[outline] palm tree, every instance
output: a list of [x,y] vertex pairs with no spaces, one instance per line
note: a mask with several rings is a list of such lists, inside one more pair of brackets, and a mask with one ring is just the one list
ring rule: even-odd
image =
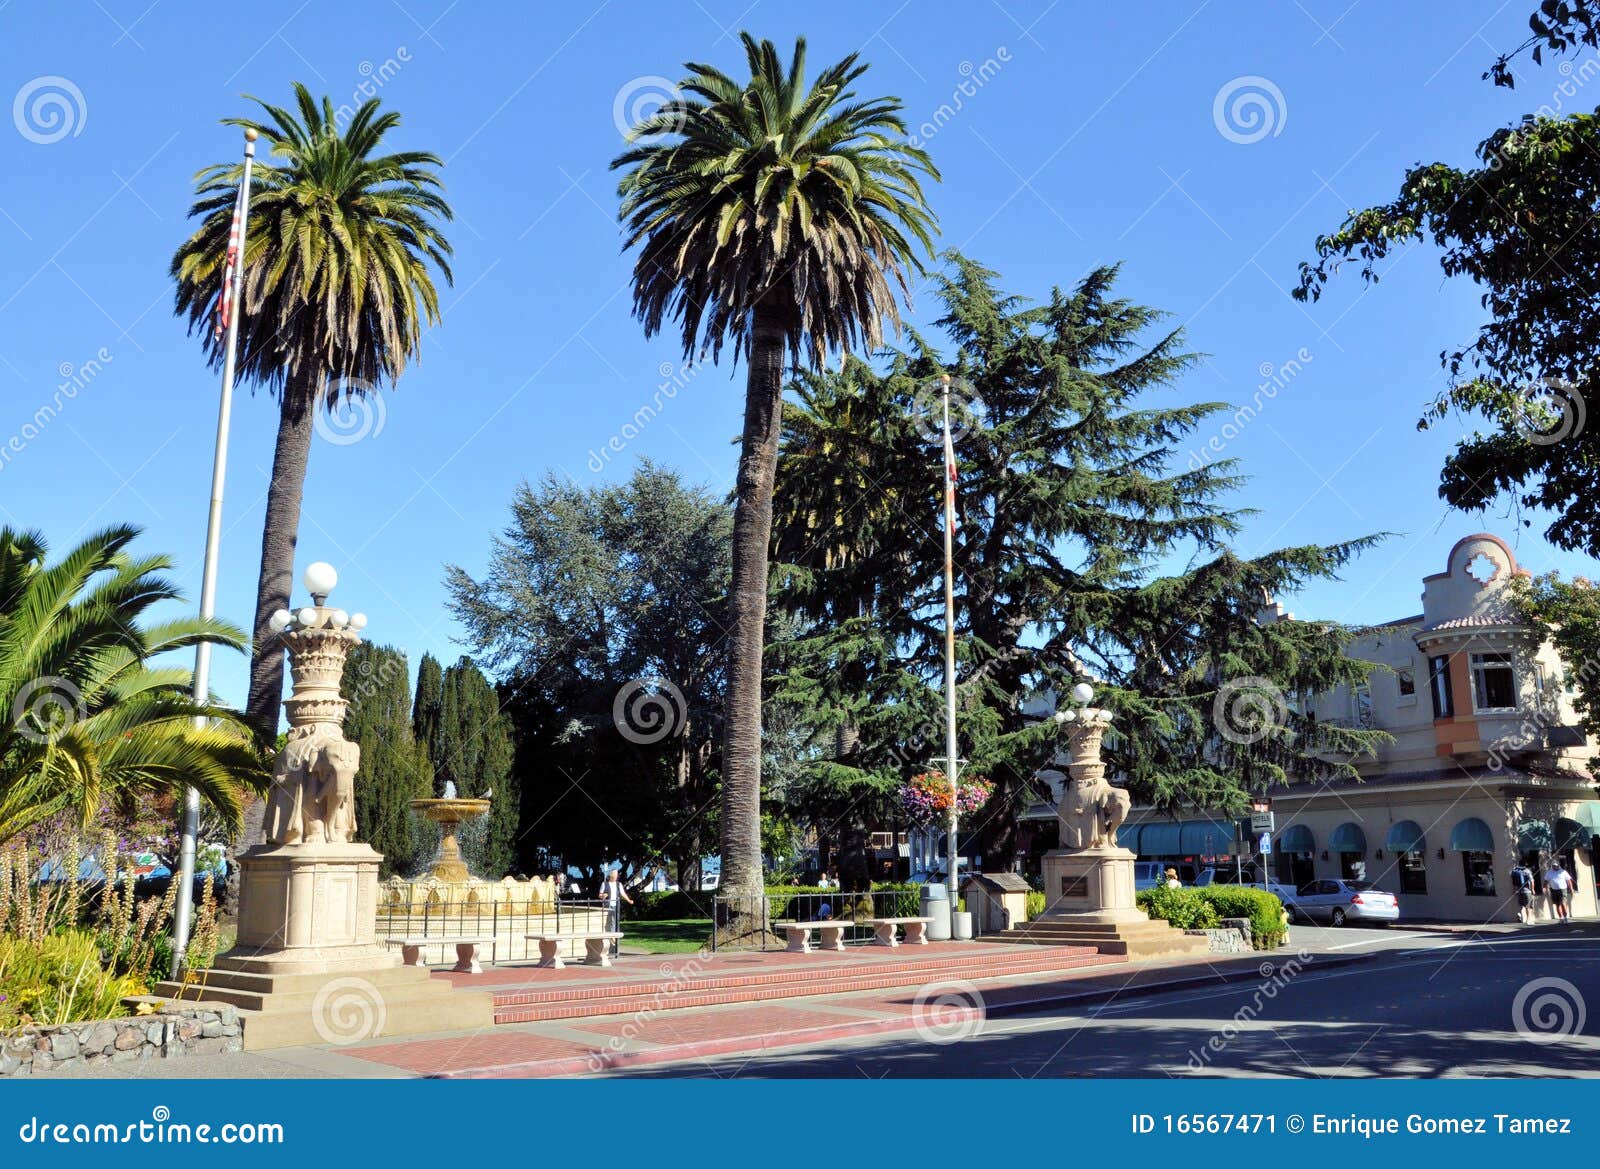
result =
[[[238,358],[238,375],[278,395],[280,413],[263,536],[247,714],[265,743],[275,738],[283,687],[283,654],[268,624],[273,612],[288,605],[302,495],[317,409],[337,409],[398,379],[408,360],[418,356],[423,328],[439,321],[439,304],[429,262],[449,281],[449,246],[437,224],[453,217],[434,169],[442,160],[425,151],[376,155],[385,135],[401,121],[395,111],[380,113],[376,98],[363,103],[343,126],[329,97],[317,103],[303,84],[294,84],[299,114],[257,100],[270,121],[231,117],[223,122],[257,130],[270,146],[269,157],[255,167],[247,237]],[[242,178],[242,165],[224,163],[198,173],[192,214],[202,225],[175,253],[170,270],[176,284],[176,313],[187,316],[191,334],[200,331],[212,363],[221,364],[222,346],[211,325],[221,286],[235,193]]]
[[866,70],[853,54],[823,71],[809,90],[805,84],[805,41],[799,39],[786,71],[773,44],[742,34],[751,77],[742,85],[709,65],[689,64],[677,96],[636,127],[612,168],[624,170],[619,189],[627,249],[639,245],[633,276],[635,314],[651,337],[670,319],[681,332],[685,357],[708,353],[715,361],[726,344],[748,363],[745,414],[735,500],[722,801],[722,888],[735,895],[759,892],[762,658],[774,487],[785,363],[821,366],[828,353],[881,346],[885,323],[899,329],[898,296],[908,295],[907,272],[922,271],[915,245],[930,253],[935,220],[922,195],[921,176],[939,177],[927,155],[907,141],[897,98],[859,99],[850,87]]
[[191,617],[159,624],[141,624],[152,606],[180,597],[163,572],[171,566],[165,557],[133,557],[126,549],[139,531],[125,525],[94,534],[53,565],[46,562],[47,548],[39,534],[0,528],[0,845],[47,819],[70,813],[87,829],[107,806],[123,806],[144,795],[172,795],[192,785],[230,827],[239,823],[244,790],[264,790],[271,776],[237,713],[191,700],[189,670],[150,666],[151,657],[206,641],[243,649],[243,633],[222,622]]

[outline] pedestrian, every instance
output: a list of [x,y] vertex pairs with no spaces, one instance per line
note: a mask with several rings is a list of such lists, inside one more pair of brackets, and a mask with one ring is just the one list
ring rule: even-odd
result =
[[1165,883],[1166,887],[1175,889],[1183,887],[1176,869],[1170,867],[1165,870]]
[[[620,868],[613,867],[608,872],[606,881],[601,890],[601,896],[606,905],[608,921],[607,929],[612,932],[620,932],[620,904],[625,901],[632,906],[633,902],[622,884],[620,877]],[[619,953],[620,944],[618,939],[612,939],[610,944],[613,957]]]
[[1559,860],[1552,858],[1544,879],[1552,907],[1557,918],[1563,921],[1569,920],[1569,895],[1573,885],[1572,875],[1561,865]]
[[1518,923],[1527,924],[1531,923],[1533,915],[1532,902],[1533,896],[1534,874],[1520,859],[1510,872],[1510,878],[1517,904]]

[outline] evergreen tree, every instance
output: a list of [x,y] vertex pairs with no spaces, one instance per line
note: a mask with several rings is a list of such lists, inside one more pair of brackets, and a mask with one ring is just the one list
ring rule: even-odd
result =
[[439,730],[439,722],[443,691],[443,673],[439,661],[429,653],[424,653],[419,663],[415,697],[412,709],[412,731],[415,741],[426,746],[431,758],[436,758]]
[[432,770],[425,749],[414,740],[411,730],[411,699],[405,654],[391,647],[360,643],[351,650],[343,673],[342,692],[349,704],[344,725],[346,737],[361,747],[360,773],[356,785],[357,837],[384,854],[384,874],[412,872],[430,850],[431,835],[409,808],[409,801],[432,795]]
[[1184,462],[1181,449],[1230,407],[1155,401],[1196,361],[1180,331],[1159,331],[1160,312],[1113,296],[1116,267],[1101,268],[1037,306],[999,290],[994,273],[956,254],[938,288],[955,354],[945,359],[920,335],[912,352],[891,352],[885,373],[853,360],[840,372],[802,374],[786,419],[777,504],[791,531],[779,544],[783,606],[808,626],[774,655],[781,677],[777,700],[802,708],[814,727],[851,729],[813,742],[800,799],[838,814],[882,816],[892,786],[942,756],[943,545],[938,417],[940,377],[952,377],[957,415],[959,730],[967,774],[987,774],[997,788],[980,824],[986,857],[1004,857],[1014,849],[1015,811],[1042,793],[1032,778],[1059,748],[1056,725],[1024,714],[1026,700],[1089,679],[1117,719],[1107,756],[1138,799],[1232,809],[1285,778],[1353,772],[1352,758],[1376,744],[1372,733],[1314,726],[1295,712],[1294,695],[1364,678],[1369,667],[1343,655],[1350,633],[1331,624],[1269,619],[1267,601],[1314,578],[1330,576],[1371,541],[1286,549],[1246,560],[1227,549],[1243,515],[1223,500],[1239,482],[1231,460]]

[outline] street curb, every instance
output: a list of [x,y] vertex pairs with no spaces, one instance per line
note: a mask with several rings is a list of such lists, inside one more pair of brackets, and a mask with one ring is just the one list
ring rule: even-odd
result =
[[[770,1050],[874,1035],[916,1030],[925,1023],[914,1015],[847,1022],[793,1031],[664,1045],[640,1051],[596,1051],[585,1055],[480,1066],[434,1073],[424,1078],[437,1079],[552,1078],[599,1074],[611,1070],[746,1052],[754,1055]],[[1049,1006],[1070,1006],[1240,982],[1272,977],[1283,964],[1265,957],[1257,967],[1223,972],[1212,972],[1144,985],[1101,988],[1091,990],[1046,992],[1034,996],[976,1008],[946,1008],[940,1023],[960,1023],[975,1016],[982,1018],[1019,1014]],[[1334,969],[1376,960],[1384,954],[1383,950],[1367,954],[1327,956],[1312,954],[1302,969]],[[1275,967],[1271,973],[1263,973],[1261,966],[1270,963]]]

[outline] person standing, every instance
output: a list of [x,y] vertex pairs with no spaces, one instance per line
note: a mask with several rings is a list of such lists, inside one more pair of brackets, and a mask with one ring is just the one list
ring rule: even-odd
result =
[[[614,867],[609,870],[601,892],[601,897],[606,906],[608,924],[607,929],[612,932],[620,932],[620,904],[625,901],[632,906],[633,901],[622,884],[620,874],[620,868]],[[616,956],[620,949],[619,939],[611,939],[610,946],[612,955]]]
[[1572,875],[1565,869],[1557,858],[1552,857],[1548,871],[1544,875],[1544,879],[1552,907],[1557,918],[1563,921],[1569,920],[1569,909],[1568,902],[1573,883]]
[[1532,900],[1533,896],[1534,873],[1519,859],[1509,874],[1517,905],[1518,923],[1529,924],[1533,918]]

